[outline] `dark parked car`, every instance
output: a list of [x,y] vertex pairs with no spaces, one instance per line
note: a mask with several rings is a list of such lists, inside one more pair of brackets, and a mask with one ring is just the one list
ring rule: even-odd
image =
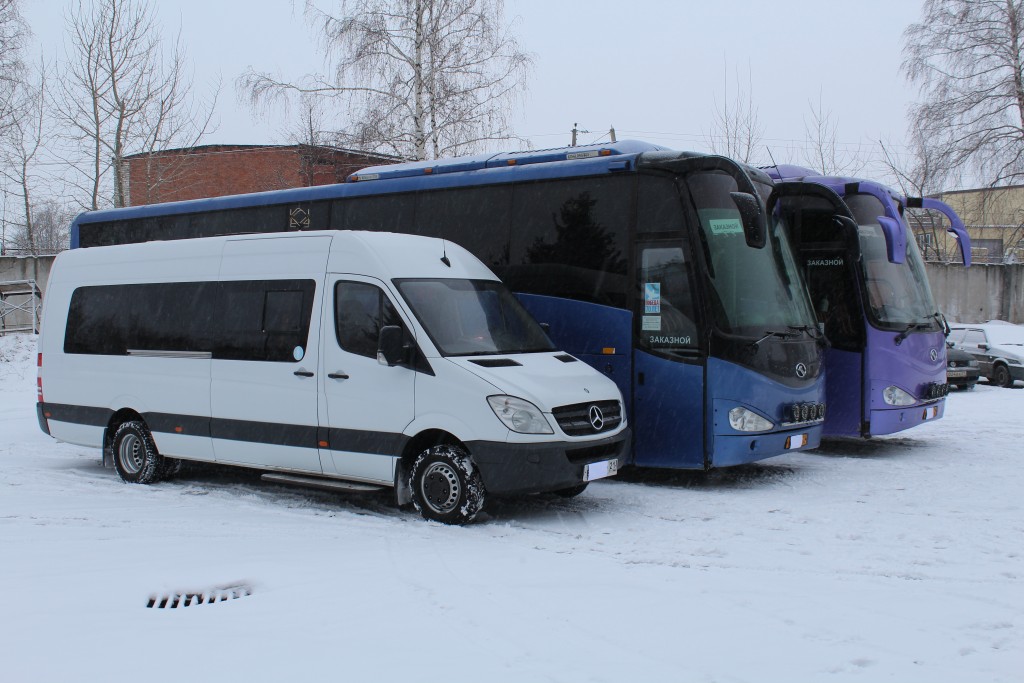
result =
[[954,347],[952,342],[947,342],[947,383],[953,388],[973,390],[979,378],[979,363],[968,353]]
[[1004,387],[1011,387],[1016,379],[1024,381],[1024,326],[1008,323],[1004,321],[990,321],[982,324],[969,324],[951,323],[948,341],[953,343],[955,347],[970,354],[978,361],[980,374],[996,385]]

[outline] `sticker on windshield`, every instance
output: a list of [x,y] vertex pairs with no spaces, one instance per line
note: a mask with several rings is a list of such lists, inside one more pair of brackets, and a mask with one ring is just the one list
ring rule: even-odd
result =
[[645,313],[650,314],[659,314],[661,311],[661,304],[660,283],[645,283],[644,287],[645,291]]
[[726,219],[710,219],[708,221],[712,234],[717,235],[738,234],[742,234],[743,230],[741,221],[737,218],[730,218]]
[[661,316],[646,316],[642,316],[642,331],[661,331]]

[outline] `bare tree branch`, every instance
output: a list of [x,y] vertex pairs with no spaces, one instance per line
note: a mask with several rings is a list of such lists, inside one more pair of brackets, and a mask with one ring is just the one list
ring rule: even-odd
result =
[[250,69],[236,81],[239,92],[255,110],[272,106],[288,106],[293,98],[314,97],[338,101],[331,109],[340,123],[332,135],[335,144],[414,159],[434,158],[471,152],[490,142],[515,139],[509,128],[508,112],[515,99],[523,90],[532,62],[531,56],[521,51],[509,27],[503,23],[503,0],[377,0],[341,1],[338,16],[323,11],[307,0],[306,17],[322,36],[322,46],[330,67],[330,76],[312,73],[295,82]]

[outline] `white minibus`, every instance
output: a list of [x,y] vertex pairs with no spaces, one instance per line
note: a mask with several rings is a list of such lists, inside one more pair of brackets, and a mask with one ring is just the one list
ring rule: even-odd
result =
[[629,457],[630,439],[620,392],[610,379],[552,345],[544,331],[489,269],[465,249],[440,239],[378,232],[320,231],[190,239],[64,251],[56,258],[48,284],[39,346],[38,413],[41,429],[60,441],[100,448],[125,482],[149,484],[176,474],[182,459],[258,468],[271,481],[350,490],[394,487],[398,504],[413,503],[426,519],[465,524],[479,512],[487,495],[551,492],[575,496],[592,480],[615,474]]

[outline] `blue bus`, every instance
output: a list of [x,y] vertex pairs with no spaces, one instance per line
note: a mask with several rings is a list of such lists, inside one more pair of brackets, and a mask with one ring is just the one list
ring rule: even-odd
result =
[[235,233],[317,229],[349,229],[406,232],[449,239],[469,249],[496,272],[546,328],[555,344],[610,376],[623,392],[634,434],[634,464],[645,467],[703,469],[746,463],[819,444],[825,413],[822,357],[824,342],[784,226],[766,211],[774,183],[766,173],[723,157],[675,151],[635,140],[606,144],[371,167],[351,175],[347,183],[84,213],[72,225],[72,246],[78,248],[159,239],[176,239]]
[[810,169],[787,165],[765,168],[778,182],[776,211],[785,220],[819,320],[830,343],[825,355],[828,412],[823,435],[865,437],[896,433],[942,417],[948,392],[945,336],[949,330],[933,299],[922,258],[904,212],[910,207],[937,211],[949,221],[948,230],[956,237],[965,266],[970,266],[970,239],[959,216],[947,205],[935,199],[906,197],[877,182],[843,177],[820,176]]

